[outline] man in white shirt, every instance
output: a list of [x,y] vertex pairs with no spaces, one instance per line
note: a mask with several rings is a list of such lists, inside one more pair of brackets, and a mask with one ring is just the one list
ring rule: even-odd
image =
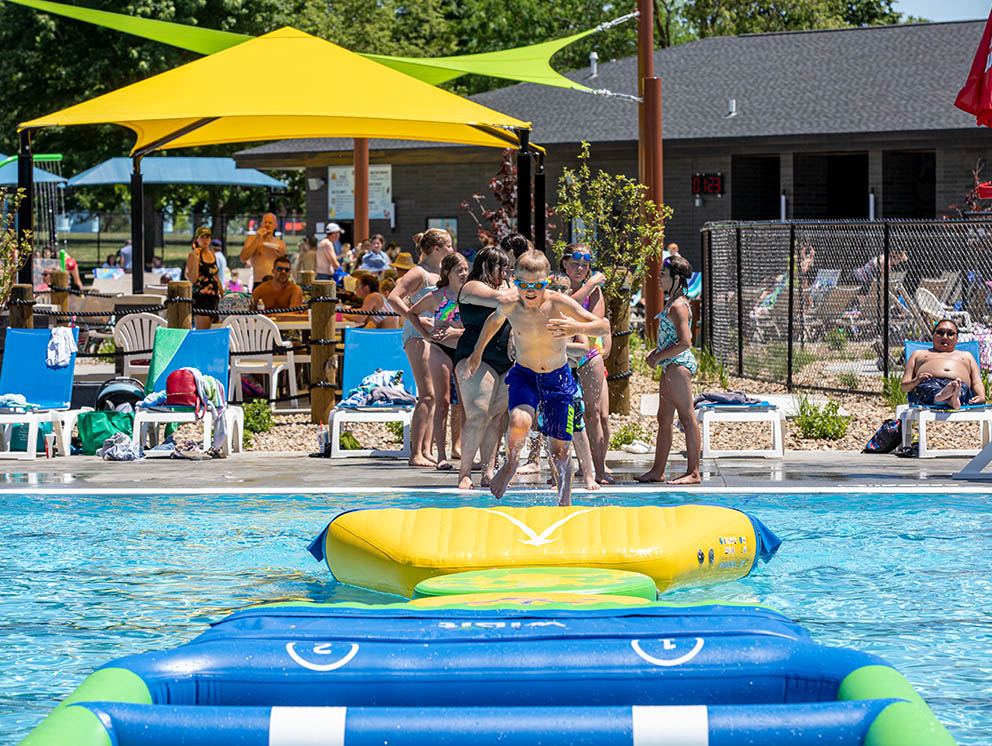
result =
[[317,247],[316,268],[316,280],[331,280],[340,265],[338,258],[341,248],[340,238],[342,230],[336,222],[329,222],[326,229],[326,237],[320,241]]

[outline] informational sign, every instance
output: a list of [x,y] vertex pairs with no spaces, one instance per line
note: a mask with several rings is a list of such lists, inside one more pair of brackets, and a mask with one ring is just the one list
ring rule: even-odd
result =
[[[333,220],[354,220],[354,168],[350,166],[330,166],[328,170],[328,217]],[[393,205],[391,164],[372,164],[369,168],[369,220],[391,220]]]
[[451,235],[453,248],[457,249],[458,227],[457,218],[453,217],[449,218],[427,218],[427,229],[435,228],[445,230]]

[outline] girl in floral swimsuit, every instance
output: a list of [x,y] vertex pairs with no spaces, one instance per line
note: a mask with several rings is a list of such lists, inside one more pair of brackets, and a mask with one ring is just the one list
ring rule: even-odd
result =
[[634,478],[641,482],[657,482],[665,480],[665,470],[672,443],[674,417],[676,413],[685,432],[687,461],[686,473],[675,479],[668,480],[668,484],[692,484],[700,482],[699,467],[701,448],[701,435],[694,411],[691,381],[698,366],[691,348],[691,312],[684,294],[691,274],[690,263],[680,255],[664,259],[660,281],[661,290],[667,295],[667,303],[663,312],[659,314],[658,341],[656,348],[649,353],[646,360],[651,367],[659,366],[663,372],[659,386],[658,432],[654,462],[649,472]]

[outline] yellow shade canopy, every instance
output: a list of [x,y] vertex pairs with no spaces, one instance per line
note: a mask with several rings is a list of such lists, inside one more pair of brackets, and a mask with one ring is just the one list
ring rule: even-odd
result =
[[19,129],[109,123],[128,127],[138,135],[132,154],[143,154],[162,147],[177,148],[213,144],[318,137],[348,137],[423,140],[506,148],[520,145],[516,129],[529,129],[530,124],[467,100],[291,27],[286,27],[93,99],[19,125]]

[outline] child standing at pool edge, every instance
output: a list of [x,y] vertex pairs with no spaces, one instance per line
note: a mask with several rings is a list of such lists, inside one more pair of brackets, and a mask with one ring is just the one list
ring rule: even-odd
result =
[[701,448],[701,436],[694,409],[691,382],[698,366],[691,348],[691,312],[685,293],[692,272],[690,263],[683,257],[674,254],[663,261],[660,289],[668,296],[665,308],[657,317],[659,321],[657,346],[645,358],[650,367],[660,366],[662,374],[659,384],[658,430],[654,463],[649,471],[635,478],[638,482],[657,482],[665,480],[665,470],[672,443],[674,416],[676,412],[685,434],[686,444],[687,468],[684,474],[666,483],[676,485],[700,483],[699,467]]

